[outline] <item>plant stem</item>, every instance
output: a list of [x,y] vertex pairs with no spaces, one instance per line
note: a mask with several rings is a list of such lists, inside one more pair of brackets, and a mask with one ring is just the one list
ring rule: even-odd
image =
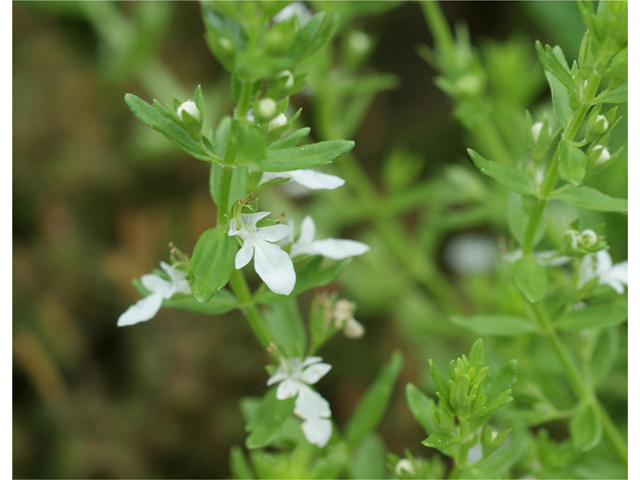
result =
[[247,114],[252,94],[253,82],[248,80],[241,80],[241,89],[240,96],[234,116],[235,119],[245,118]]
[[535,319],[561,363],[574,392],[580,401],[591,402],[596,408],[600,416],[603,426],[603,430],[605,435],[613,447],[617,455],[621,462],[627,465],[628,461],[628,457],[627,446],[625,441],[607,412],[602,406],[595,394],[588,388],[577,367],[571,357],[567,349],[558,336],[553,324],[549,318],[545,309],[539,304],[533,304],[533,310]]
[[270,333],[267,329],[263,320],[258,310],[253,301],[251,293],[242,270],[234,269],[230,277],[230,281],[231,289],[238,299],[241,309],[254,333],[262,345],[270,354],[275,359],[269,350],[269,346],[273,343],[272,337]]
[[227,214],[230,208],[229,201],[229,197],[233,172],[233,167],[226,165],[222,167],[222,171],[220,193],[220,204],[218,210],[218,225],[223,226],[228,224],[228,218]]

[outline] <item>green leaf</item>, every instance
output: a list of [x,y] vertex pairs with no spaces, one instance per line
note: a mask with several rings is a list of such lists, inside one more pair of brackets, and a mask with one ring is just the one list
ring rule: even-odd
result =
[[568,90],[577,95],[579,95],[578,89],[567,67],[563,65],[556,55],[557,50],[560,47],[553,49],[549,46],[543,47],[539,41],[536,41],[536,48],[540,62],[542,63],[544,69],[549,72],[563,84]]
[[628,84],[625,84],[612,91],[605,92],[596,98],[595,101],[597,103],[624,103],[628,101]]
[[270,309],[266,312],[265,317],[267,325],[273,336],[274,342],[287,358],[292,357],[303,357],[306,350],[307,338],[302,319],[299,312],[296,299],[289,298],[285,301],[273,304]]
[[251,466],[241,447],[234,445],[230,451],[230,469],[234,479],[253,479],[257,478],[251,467]]
[[[296,296],[308,290],[329,284],[337,278],[351,261],[351,259],[346,259],[332,264],[324,269],[320,269],[320,265],[323,261],[322,257],[316,256],[303,266],[296,271],[296,284],[290,296]],[[254,295],[255,302],[265,304],[271,304],[285,300],[289,297],[274,293],[263,284]]]
[[449,384],[440,371],[435,363],[430,358],[429,363],[431,376],[433,380],[437,390],[440,394],[439,399],[443,402],[448,403],[448,399],[450,396],[450,388]]
[[247,431],[251,432],[246,441],[246,447],[250,449],[262,448],[271,444],[275,439],[284,422],[290,417],[293,412],[295,400],[293,397],[279,401],[276,397],[276,393],[277,387],[272,387],[266,393],[258,409],[247,425]]
[[473,345],[470,351],[469,357],[469,361],[470,365],[475,368],[476,373],[480,371],[484,365],[484,351],[483,342],[480,337]]
[[[173,308],[211,315],[216,314],[223,314],[235,309],[238,305],[236,297],[230,291],[223,289],[216,294],[212,299],[205,303],[198,302],[192,296],[184,295],[177,295],[169,299],[163,299],[163,307]],[[131,282],[142,296],[146,296],[151,293],[142,286],[140,280],[135,279]]]
[[410,410],[416,420],[422,427],[428,435],[437,431],[437,427],[433,418],[432,413],[436,406],[433,400],[428,397],[416,387],[412,384],[408,383],[405,390],[408,404]]
[[232,135],[233,144],[236,150],[236,164],[245,164],[250,166],[257,165],[265,159],[266,153],[266,147],[264,135],[257,126],[245,119],[237,119],[232,122],[230,134]]
[[501,365],[497,372],[491,376],[485,384],[485,394],[490,401],[502,394],[510,390],[512,386],[515,382],[517,377],[517,361],[514,359],[508,361]]
[[206,302],[200,302],[191,297],[185,297],[183,298],[175,297],[163,300],[163,306],[207,314],[224,314],[238,307],[237,299],[230,291],[223,289],[214,295],[211,299]]
[[152,106],[135,95],[131,94],[125,94],[125,101],[134,115],[141,121],[160,133],[177,145],[194,158],[206,161],[214,161],[221,162],[222,159],[215,157],[213,158],[204,152],[201,147],[187,132],[174,114],[155,100]]
[[498,314],[482,314],[469,317],[452,316],[448,318],[453,323],[479,335],[500,336],[518,336],[536,331],[536,328],[528,319],[514,315]]
[[593,354],[590,360],[590,366],[592,381],[594,388],[600,384],[607,376],[611,369],[618,355],[620,348],[620,336],[619,329],[615,328],[610,328],[602,332],[599,341]]
[[460,439],[450,434],[437,432],[432,434],[425,440],[420,443],[428,447],[435,448],[441,451],[452,445],[456,445],[460,443]]
[[547,273],[544,267],[540,266],[532,256],[526,256],[515,262],[514,267],[514,273],[516,285],[523,295],[532,303],[539,303],[545,296],[547,291],[548,283]]
[[[523,196],[514,192],[509,192],[507,206],[507,222],[510,232],[520,245],[524,244],[524,239],[529,216],[524,207],[524,200]],[[532,246],[535,247],[544,237],[547,225],[547,213],[548,209],[546,204],[541,217],[537,225],[533,240]]]
[[553,197],[564,201],[572,205],[583,209],[607,212],[614,212],[627,214],[628,210],[628,203],[627,199],[617,198],[607,195],[593,188],[584,186],[573,187],[554,192]]
[[185,275],[186,279],[190,281],[192,293],[195,299],[200,302],[207,302],[221,289],[226,285],[234,268],[234,261],[238,248],[236,239],[228,236],[222,229],[212,228],[203,233],[197,243],[190,263]]
[[348,478],[361,479],[382,479],[386,478],[385,471],[385,457],[386,449],[384,444],[380,437],[374,433],[364,437],[355,447],[351,467],[351,476]]
[[628,318],[628,305],[626,301],[616,301],[611,302],[589,305],[582,309],[573,311],[569,313],[556,324],[556,328],[566,331],[577,331],[585,329],[597,329],[613,327],[622,323]]
[[471,149],[467,150],[473,162],[480,172],[491,177],[498,183],[512,191],[525,195],[535,195],[535,188],[531,179],[523,172],[513,167],[489,161]]
[[291,171],[301,169],[306,169],[330,164],[350,151],[355,145],[354,141],[337,140],[333,140],[290,148],[285,148],[277,150],[267,150],[266,158],[257,164],[256,168],[262,171],[273,172]]
[[552,101],[555,114],[560,124],[566,128],[570,120],[573,110],[570,105],[569,93],[567,89],[557,78],[547,71],[545,71],[545,75],[550,86],[552,97]]
[[564,141],[560,141],[559,146],[559,172],[560,176],[563,180],[576,186],[582,185],[585,176],[588,159],[587,155],[578,147],[571,145]]
[[294,147],[303,139],[308,136],[310,132],[310,128],[308,126],[303,128],[299,129],[285,138],[281,140],[275,142],[267,148],[269,150],[273,151],[278,150]]
[[374,430],[382,418],[390,400],[394,385],[402,367],[403,363],[403,356],[399,351],[395,351],[392,355],[389,363],[383,367],[373,383],[367,390],[363,397],[358,404],[345,428],[345,436],[346,440],[353,444],[370,432]]
[[504,474],[516,464],[526,451],[529,443],[529,438],[527,434],[524,430],[517,429],[512,433],[510,442],[489,456],[472,465],[467,471],[471,478],[478,478],[487,479],[502,478]]
[[602,420],[595,405],[590,402],[582,402],[579,407],[577,412],[572,416],[569,427],[572,442],[575,448],[582,451],[587,451],[597,446],[601,441],[603,430]]

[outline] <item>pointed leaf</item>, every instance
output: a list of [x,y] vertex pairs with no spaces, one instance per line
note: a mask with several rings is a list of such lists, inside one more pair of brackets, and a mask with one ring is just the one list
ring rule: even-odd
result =
[[481,314],[469,317],[465,317],[453,316],[449,318],[452,323],[467,329],[479,335],[502,336],[519,336],[536,331],[535,325],[529,320],[520,316],[504,314]]
[[572,205],[583,209],[607,212],[628,213],[628,203],[627,199],[617,198],[607,195],[593,188],[584,186],[565,189],[553,194],[553,197],[560,199]]
[[612,91],[607,92],[602,94],[595,99],[596,103],[624,103],[628,101],[628,84],[625,84]]
[[256,412],[252,417],[246,427],[250,434],[246,440],[246,447],[250,449],[263,448],[271,444],[275,439],[284,422],[292,415],[294,407],[295,398],[293,397],[282,400],[278,400],[276,396],[277,387],[273,387],[267,391]]
[[512,191],[525,195],[535,195],[535,188],[533,182],[525,173],[513,167],[490,161],[486,159],[471,149],[467,150],[473,162],[480,172],[491,177],[500,184]]
[[540,265],[530,255],[515,262],[514,267],[514,273],[516,285],[523,295],[532,303],[538,303],[545,297],[548,285],[547,271]]
[[355,145],[353,141],[337,140],[328,141],[305,145],[298,147],[275,150],[268,150],[265,159],[261,161],[256,165],[256,169],[268,172],[277,172],[288,171],[311,168],[330,164],[350,151]]
[[345,428],[345,439],[353,444],[376,428],[387,408],[397,378],[400,373],[403,363],[403,356],[399,351],[395,351],[392,356],[388,364],[383,367],[373,383],[368,389],[356,407],[352,415]]
[[569,313],[562,319],[556,323],[556,328],[567,331],[577,331],[585,329],[597,329],[613,327],[622,323],[628,318],[628,305],[626,301],[615,301],[600,304],[588,305],[582,309],[573,311]]
[[571,145],[564,141],[560,141],[559,146],[559,172],[560,176],[563,180],[576,186],[582,185],[585,176],[588,159],[586,154],[578,147]]
[[298,309],[297,301],[288,297],[285,301],[273,304],[269,310],[265,313],[265,319],[274,339],[274,342],[287,358],[294,357],[303,357],[306,350],[307,338],[301,315]]
[[411,412],[416,420],[422,427],[428,435],[436,432],[437,428],[432,416],[432,412],[436,407],[434,402],[416,387],[412,383],[408,383],[405,390],[408,404]]
[[238,247],[236,239],[228,236],[222,229],[212,228],[203,233],[197,243],[188,269],[185,274],[186,279],[190,281],[192,293],[195,299],[200,302],[207,302],[221,289],[226,285],[233,270],[235,257]]
[[590,402],[582,402],[578,410],[571,419],[569,426],[572,442],[575,448],[582,451],[587,451],[597,446],[601,441],[603,430],[602,420],[595,405]]

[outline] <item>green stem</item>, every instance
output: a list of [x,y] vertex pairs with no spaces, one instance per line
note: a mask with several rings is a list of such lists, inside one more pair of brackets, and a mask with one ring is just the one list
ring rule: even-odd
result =
[[228,224],[229,219],[227,215],[230,209],[229,200],[233,171],[233,167],[225,165],[222,168],[220,195],[220,204],[218,210],[218,225],[223,226]]
[[248,80],[242,80],[241,85],[241,89],[240,96],[234,116],[234,118],[238,119],[245,118],[247,114],[250,102],[252,95],[253,86],[253,82]]
[[539,304],[533,304],[534,316],[543,333],[549,342],[557,357],[562,365],[568,380],[574,392],[580,401],[591,402],[596,408],[602,421],[604,433],[607,438],[613,447],[620,461],[626,465],[628,461],[627,445],[608,413],[602,406],[595,394],[588,388],[578,369],[566,348],[559,338],[552,323],[547,314],[546,310]]
[[233,292],[239,301],[240,307],[252,330],[262,345],[270,354],[273,358],[277,360],[275,356],[268,350],[273,341],[270,333],[266,327],[264,321],[253,301],[251,293],[242,270],[234,269],[230,277],[230,285]]

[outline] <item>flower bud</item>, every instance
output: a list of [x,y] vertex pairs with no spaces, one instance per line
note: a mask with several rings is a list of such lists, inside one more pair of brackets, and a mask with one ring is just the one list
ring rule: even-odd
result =
[[395,467],[395,472],[397,476],[401,476],[405,472],[410,475],[415,475],[415,470],[414,466],[410,460],[406,459],[402,459],[398,461]]
[[336,328],[341,329],[345,326],[349,319],[353,318],[353,311],[355,308],[355,304],[344,299],[339,299],[335,304],[333,313],[334,317],[334,323]]
[[259,101],[257,107],[257,111],[256,111],[258,118],[265,120],[271,120],[275,115],[277,111],[277,104],[274,99],[268,98],[264,98]]
[[599,165],[603,164],[607,162],[611,159],[611,155],[607,148],[603,147],[602,147],[599,155],[597,159],[595,165]]
[[287,70],[283,71],[277,75],[276,79],[280,79],[284,81],[284,88],[287,89],[292,88],[294,85],[294,76],[291,71]]
[[200,112],[195,102],[191,100],[188,100],[180,105],[177,111],[178,117],[184,122],[185,120],[183,116],[184,111],[190,115],[190,116],[198,122],[200,121]]
[[187,132],[194,140],[199,141],[202,136],[201,114],[195,102],[190,99],[179,106],[176,112],[184,127]]
[[543,124],[542,122],[536,122],[536,123],[532,125],[531,130],[534,142],[535,143],[537,143]]
[[283,126],[287,124],[287,119],[285,115],[281,113],[271,120],[268,126],[267,132],[269,133],[273,130]]
[[343,334],[348,338],[353,339],[359,339],[364,335],[365,331],[364,326],[354,318],[352,316],[346,323],[343,330]]
[[597,116],[591,125],[588,125],[587,131],[585,136],[586,140],[590,142],[595,140],[602,136],[609,128],[609,122],[607,118],[603,115],[597,115]]

